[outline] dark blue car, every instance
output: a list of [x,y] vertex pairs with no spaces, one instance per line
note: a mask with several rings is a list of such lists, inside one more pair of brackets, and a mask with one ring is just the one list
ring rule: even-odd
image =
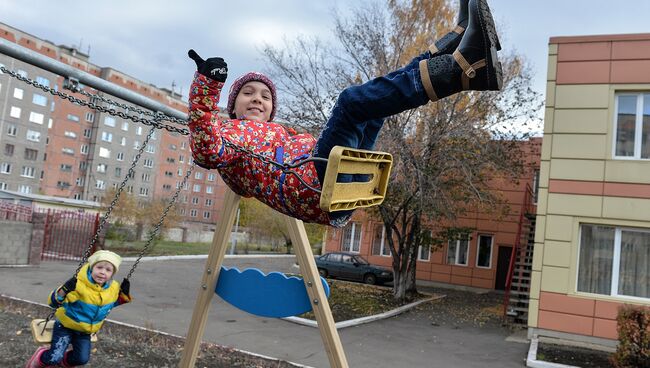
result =
[[320,275],[324,277],[328,277],[345,279],[363,282],[367,284],[381,284],[393,280],[393,273],[391,270],[369,264],[364,258],[356,254],[352,254],[343,252],[332,252],[316,257],[316,262]]

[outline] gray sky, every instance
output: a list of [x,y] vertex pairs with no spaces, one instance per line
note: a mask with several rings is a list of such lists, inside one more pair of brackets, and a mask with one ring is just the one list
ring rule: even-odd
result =
[[[223,1],[207,0],[171,1],[151,0],[74,1],[1,0],[0,5],[0,21],[55,44],[75,45],[85,52],[90,48],[91,62],[100,66],[109,66],[156,86],[170,88],[173,80],[185,96],[195,65],[186,55],[188,48],[194,48],[202,57],[223,56],[229,64],[229,81],[248,70],[265,70],[260,50],[265,42],[274,45],[280,45],[284,36],[291,39],[297,35],[316,35],[323,38],[331,37],[333,6],[344,11],[357,0],[336,1],[274,0]],[[526,57],[534,68],[535,78],[534,89],[543,93],[545,88],[546,64],[549,37],[556,36],[633,33],[650,33],[650,1],[644,0],[489,0],[504,49],[515,49]]]

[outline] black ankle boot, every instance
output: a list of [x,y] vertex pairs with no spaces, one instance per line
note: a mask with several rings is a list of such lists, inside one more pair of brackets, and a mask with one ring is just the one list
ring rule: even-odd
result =
[[469,0],[459,0],[459,9],[457,18],[456,27],[441,38],[435,41],[435,43],[428,48],[432,56],[447,54],[451,54],[456,49],[462,38],[462,36],[468,24],[468,4]]
[[468,26],[457,48],[452,55],[438,55],[426,60],[422,60],[419,65],[422,83],[430,100],[435,101],[464,90],[500,90],[502,85],[502,74],[501,65],[497,58],[497,51],[499,43],[493,19],[486,0],[469,0],[468,7]]

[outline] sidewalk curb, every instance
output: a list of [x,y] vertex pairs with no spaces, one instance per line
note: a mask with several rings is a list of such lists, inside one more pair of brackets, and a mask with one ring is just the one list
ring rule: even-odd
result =
[[[343,321],[335,323],[336,330],[356,326],[363,324],[389,318],[405,312],[423,303],[443,298],[446,296],[441,295],[439,296],[434,296],[414,302],[380,314]],[[318,323],[316,321],[299,317],[286,317],[282,319],[290,322],[310,327],[318,327]]]
[[[186,338],[182,336],[144,327],[118,321],[107,318],[105,321],[118,325],[135,329],[180,339],[184,341]],[[305,365],[260,354],[232,347],[227,347],[230,349],[237,352],[252,356],[270,360],[278,363],[285,362],[293,365],[299,368],[316,368]],[[0,293],[0,298],[5,298],[24,303],[50,308],[48,305],[23,299]],[[202,341],[202,343],[217,346],[226,347],[228,346],[206,341]]]
[[581,367],[571,365],[567,365],[555,363],[550,362],[542,361],[536,359],[539,341],[537,336],[534,336],[531,340],[529,350],[526,361],[526,367],[537,368],[579,368]]

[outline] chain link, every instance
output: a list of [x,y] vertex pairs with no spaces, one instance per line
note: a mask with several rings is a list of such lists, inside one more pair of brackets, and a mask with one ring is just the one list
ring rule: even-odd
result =
[[158,222],[153,229],[149,232],[149,236],[147,241],[145,245],[139,254],[136,260],[128,274],[127,273],[126,279],[130,279],[131,276],[134,272],[142,257],[146,254],[149,247],[158,233],[163,222],[169,211],[174,204],[178,197],[181,190],[185,185],[193,170],[195,166],[191,165],[187,171],[182,181],[179,185],[172,198],[164,210],[161,217]]

